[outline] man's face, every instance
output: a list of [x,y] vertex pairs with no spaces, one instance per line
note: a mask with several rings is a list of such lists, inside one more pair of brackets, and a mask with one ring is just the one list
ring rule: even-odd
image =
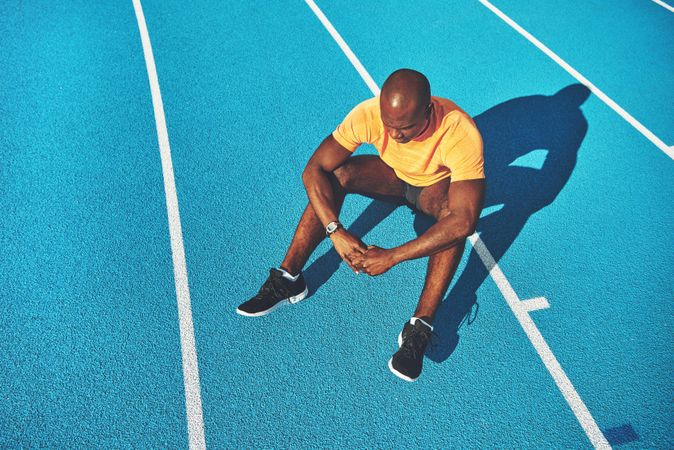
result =
[[381,109],[381,117],[385,130],[396,142],[404,144],[419,136],[427,128],[432,108],[432,104],[428,104],[423,108],[414,107],[414,105],[410,108],[394,108],[382,102]]

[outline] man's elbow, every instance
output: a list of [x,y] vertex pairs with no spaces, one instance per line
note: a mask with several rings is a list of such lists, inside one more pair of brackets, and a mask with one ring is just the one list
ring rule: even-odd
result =
[[306,189],[311,183],[312,185],[312,180],[313,180],[316,169],[315,164],[309,162],[306,166],[302,173],[302,181]]

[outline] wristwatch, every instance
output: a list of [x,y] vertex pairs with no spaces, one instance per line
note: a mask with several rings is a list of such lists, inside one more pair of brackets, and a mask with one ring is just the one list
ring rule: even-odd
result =
[[342,228],[342,224],[338,221],[333,221],[329,223],[328,223],[326,227],[326,236],[329,236],[335,232],[339,229]]

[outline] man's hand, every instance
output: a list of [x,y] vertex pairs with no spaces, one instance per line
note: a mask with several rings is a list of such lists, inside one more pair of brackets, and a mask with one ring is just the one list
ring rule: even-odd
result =
[[375,246],[368,246],[366,252],[358,257],[353,261],[356,268],[369,275],[376,276],[384,273],[399,262],[396,257],[394,251],[385,249]]
[[336,251],[339,255],[351,268],[354,272],[358,273],[358,269],[353,261],[356,260],[366,252],[368,247],[357,237],[351,234],[343,228],[341,228],[329,236],[332,241]]

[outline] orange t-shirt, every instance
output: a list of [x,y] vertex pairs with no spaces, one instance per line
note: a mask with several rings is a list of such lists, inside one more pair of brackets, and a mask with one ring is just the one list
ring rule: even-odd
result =
[[377,150],[382,160],[393,169],[400,179],[414,186],[428,186],[451,176],[451,182],[485,178],[484,172],[483,147],[481,135],[471,117],[450,100],[433,96],[431,100],[433,104],[433,110],[428,127],[421,135],[404,144],[398,143],[387,134],[381,120],[379,97],[368,99],[355,107],[333,133],[335,140],[352,153],[362,143],[372,144]]

